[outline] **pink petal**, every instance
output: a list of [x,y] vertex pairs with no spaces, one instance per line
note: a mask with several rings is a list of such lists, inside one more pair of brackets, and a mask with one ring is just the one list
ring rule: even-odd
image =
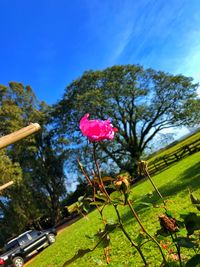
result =
[[85,114],[83,118],[81,119],[80,124],[80,129],[83,134],[84,135],[91,141],[102,141],[106,139],[108,140],[112,140],[114,137],[114,133],[118,130],[115,128],[112,127],[114,126],[110,123],[110,119],[103,121],[96,119],[98,120],[88,120],[89,114]]

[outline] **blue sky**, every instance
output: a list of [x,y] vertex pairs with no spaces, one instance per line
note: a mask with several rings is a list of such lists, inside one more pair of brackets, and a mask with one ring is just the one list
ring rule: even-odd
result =
[[194,77],[196,81],[200,81],[200,0],[96,0],[76,0],[72,1],[66,0],[0,0],[0,9],[1,13],[0,20],[0,83],[6,85],[11,81],[17,81],[31,85],[40,100],[44,100],[49,104],[54,103],[62,97],[65,87],[73,80],[80,76],[85,70],[94,69],[102,69],[115,64],[132,64],[136,63],[173,73],[181,73]]

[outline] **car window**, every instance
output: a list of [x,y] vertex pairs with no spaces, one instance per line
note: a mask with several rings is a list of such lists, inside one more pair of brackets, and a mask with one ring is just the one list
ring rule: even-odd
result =
[[38,237],[41,233],[38,231],[34,230],[30,232],[29,235],[34,239]]
[[18,242],[15,238],[15,240],[11,241],[6,244],[5,245],[4,249],[6,250],[4,251],[7,251],[15,248],[19,246]]
[[23,245],[24,245],[30,241],[30,237],[29,239],[27,234],[26,234],[22,235],[22,236],[18,238],[18,243],[19,241],[20,246]]

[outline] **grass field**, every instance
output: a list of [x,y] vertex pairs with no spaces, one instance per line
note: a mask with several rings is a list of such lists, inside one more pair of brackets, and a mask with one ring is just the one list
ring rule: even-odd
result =
[[[86,236],[93,237],[100,228],[100,219],[96,210],[88,214],[89,221],[83,218],[67,228],[57,236],[57,242],[38,255],[29,265],[31,267],[62,267],[65,262],[68,261],[68,266],[86,266],[90,267],[97,266],[107,266],[104,258],[103,249],[99,247],[94,251],[85,255],[84,257],[73,260],[73,257],[79,249],[84,249],[91,248],[95,245],[95,241]],[[162,193],[168,200],[168,206],[175,216],[178,216],[178,212],[185,209],[196,212],[195,208],[191,205],[188,191],[188,187],[194,192],[196,196],[200,196],[200,190],[199,186],[200,176],[200,152],[188,157],[180,161],[161,173],[153,177],[154,182],[156,183]],[[157,195],[153,194],[153,198],[149,199],[146,194],[150,191],[153,191],[150,182],[146,180],[135,186],[131,191],[131,199],[136,201],[135,205],[139,215],[144,224],[150,233],[153,234],[159,229],[158,215],[163,211],[159,204]],[[117,267],[143,267],[141,261],[134,249],[130,247],[129,243],[122,234],[120,230],[115,231],[117,232],[111,234],[111,248],[110,252],[111,262],[108,266]],[[134,240],[137,236],[139,228],[129,210],[126,206],[121,206],[120,210],[126,229]],[[145,247],[144,252],[151,267],[159,266],[161,259],[157,250],[152,243],[148,243]],[[105,211],[105,217],[116,220],[115,212],[111,206],[108,206]],[[137,200],[153,203],[155,207],[151,209],[137,205]],[[187,259],[188,251],[183,251]],[[170,266],[179,266],[175,264]]]

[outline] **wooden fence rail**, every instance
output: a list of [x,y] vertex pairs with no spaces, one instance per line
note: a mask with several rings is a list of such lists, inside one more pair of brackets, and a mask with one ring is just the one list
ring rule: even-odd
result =
[[180,148],[169,154],[167,154],[163,156],[155,158],[153,161],[149,161],[149,165],[148,163],[149,168],[148,168],[151,175],[163,170],[167,168],[172,164],[186,157],[199,151],[200,151],[200,139],[197,140]]

